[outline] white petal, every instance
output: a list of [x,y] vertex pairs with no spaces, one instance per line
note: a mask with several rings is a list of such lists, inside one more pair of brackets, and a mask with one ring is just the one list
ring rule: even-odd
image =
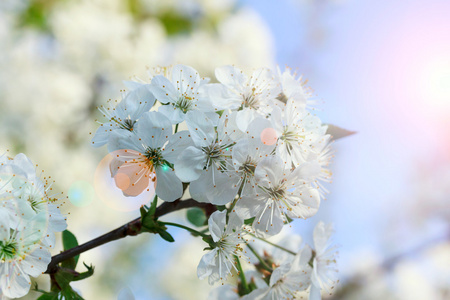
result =
[[244,109],[237,112],[236,123],[238,127],[241,131],[246,132],[250,123],[256,118],[257,114],[255,110],[253,109],[248,108],[244,108]]
[[216,68],[215,73],[217,80],[226,86],[235,90],[239,92],[243,92],[244,85],[247,81],[248,79],[246,75],[239,69],[233,66],[228,65],[222,67]]
[[248,147],[249,147],[247,139],[244,139],[240,140],[233,146],[232,151],[232,159],[234,167],[237,170],[245,163],[249,154]]
[[258,184],[268,187],[273,186],[277,184],[284,178],[285,170],[284,168],[285,166],[284,162],[277,156],[270,156],[265,158],[260,162],[258,164],[255,170],[255,178]]
[[242,296],[242,300],[274,300],[276,299],[271,299],[266,297],[270,290],[269,286],[265,288],[262,288],[254,290],[249,294],[243,297]]
[[291,268],[291,264],[287,263],[285,263],[278,267],[273,271],[271,276],[269,285],[272,287],[281,279],[288,273]]
[[192,198],[199,202],[208,203],[209,203],[209,200],[205,192],[209,187],[208,181],[208,177],[210,177],[211,171],[209,170],[203,170],[199,178],[199,179],[196,180],[190,183],[189,190],[190,194]]
[[186,130],[175,133],[172,137],[162,151],[164,159],[168,161],[173,164],[176,162],[179,156],[183,151],[189,147],[194,145],[193,140],[191,139],[189,131]]
[[51,227],[53,231],[60,232],[64,231],[67,227],[67,225],[66,218],[54,204],[48,204],[49,222]]
[[235,212],[231,212],[229,216],[229,218],[225,233],[226,235],[231,234],[241,229],[244,223],[242,218],[236,213]]
[[[31,282],[29,277],[20,267],[15,261],[10,263],[4,263],[0,264],[0,274],[3,274],[0,277],[0,285],[5,296],[12,298],[16,298],[24,296],[28,293],[31,285]],[[6,276],[7,273],[10,276]]]
[[115,130],[111,132],[110,137],[108,144],[108,151],[111,152],[122,150],[134,150],[139,152],[144,150],[144,149],[137,136],[132,132],[125,130]]
[[226,222],[226,216],[227,212],[228,211],[225,210],[221,211],[215,211],[210,217],[208,221],[209,230],[212,237],[215,242],[217,242],[224,235]]
[[214,142],[216,138],[216,134],[213,122],[203,113],[199,111],[191,111],[186,114],[186,123],[189,129],[192,138],[195,144],[200,147],[205,147],[210,145]]
[[100,147],[107,144],[110,136],[111,130],[110,132],[110,127],[112,127],[110,122],[108,122],[100,125],[98,129],[96,131],[93,138],[92,139],[92,146],[95,147]]
[[30,175],[33,179],[35,177],[36,171],[35,167],[31,161],[25,154],[21,153],[14,157],[14,165],[18,167],[22,170],[27,173],[27,177],[30,178]]
[[242,105],[243,99],[241,95],[232,91],[224,85],[220,84],[209,84],[206,86],[202,87],[202,89],[208,96],[213,106],[217,108],[218,110],[229,109],[233,110],[237,109]]
[[165,77],[161,75],[154,76],[151,82],[151,90],[154,95],[159,102],[164,103],[174,101],[178,98],[179,94],[178,93],[171,82]]
[[283,228],[284,223],[283,218],[282,212],[279,206],[275,201],[271,201],[273,202],[265,205],[269,206],[265,209],[259,211],[255,218],[253,225],[254,230],[255,229],[256,233],[259,237],[263,237],[272,236],[278,234]]
[[161,113],[152,111],[150,112],[144,113],[137,124],[136,132],[146,146],[156,149],[161,147],[171,138],[172,134],[172,125],[169,119]]
[[144,113],[149,111],[153,106],[156,100],[155,97],[151,91],[149,85],[142,85],[142,86],[128,93],[126,97],[118,106],[125,105],[124,109],[126,113],[125,117],[129,117],[132,120],[137,120]]
[[206,179],[206,190],[204,191],[210,203],[217,205],[224,205],[230,202],[234,199],[237,194],[239,187],[237,184],[239,179],[235,176],[232,176],[212,168],[212,176],[201,179]]
[[209,293],[208,298],[210,300],[239,300],[240,296],[235,292],[235,287],[228,284],[225,284],[214,289]]
[[262,201],[258,201],[253,197],[246,197],[244,196],[239,199],[236,204],[235,209],[236,213],[243,219],[248,219],[256,216],[260,210],[261,211],[264,207],[264,202]]
[[184,93],[190,95],[196,96],[195,93],[197,88],[200,84],[200,77],[197,71],[193,68],[189,66],[183,65],[175,65],[172,71],[172,82],[174,86],[179,87],[179,93]]
[[205,153],[201,150],[195,147],[191,146],[182,151],[174,166],[176,174],[183,182],[191,182],[197,180],[200,176],[206,163],[207,158]]
[[202,280],[211,275],[213,271],[213,267],[215,266],[215,257],[217,252],[217,248],[216,248],[204,255],[201,259],[197,268],[197,275],[200,280]]
[[10,236],[10,222],[9,215],[8,211],[4,210],[5,209],[0,209],[0,241],[5,241],[9,240]]
[[162,200],[170,202],[174,201],[182,197],[183,192],[183,188],[182,183],[176,175],[174,170],[168,167],[162,168],[164,167],[157,167],[156,170],[157,183],[156,186],[156,193]]
[[317,161],[313,161],[311,162],[307,162],[303,163],[292,172],[292,180],[294,181],[298,181],[305,180],[309,182],[313,181],[320,176],[321,171],[321,167]]
[[297,271],[299,270],[304,272],[305,270],[306,269],[307,269],[309,273],[311,271],[311,267],[309,265],[309,261],[311,260],[312,254],[312,249],[307,244],[305,247],[298,252],[294,259],[292,263],[292,270]]
[[185,118],[185,114],[179,109],[174,106],[169,104],[170,105],[164,105],[159,107],[158,112],[162,113],[163,114],[170,120],[172,124],[177,124],[183,122],[183,121]]
[[320,254],[322,254],[329,245],[331,236],[334,232],[334,230],[332,224],[325,224],[325,223],[321,221],[315,226],[313,236],[315,250]]
[[319,208],[320,204],[320,195],[316,188],[301,188],[294,190],[293,195],[286,196],[286,202],[292,210],[288,211],[288,215],[292,217],[301,218],[305,219],[314,216],[317,212]]
[[309,300],[321,300],[321,297],[320,288],[315,286],[316,285],[311,285],[309,297]]
[[36,249],[27,255],[25,255],[25,259],[21,262],[23,267],[23,270],[29,275],[36,277],[40,275],[46,271],[47,267],[51,260],[51,256],[50,252],[46,249]]
[[144,83],[140,83],[135,81],[127,80],[123,80],[125,81],[122,81],[126,88],[130,90],[131,91],[136,89],[142,86],[143,84],[144,86]]

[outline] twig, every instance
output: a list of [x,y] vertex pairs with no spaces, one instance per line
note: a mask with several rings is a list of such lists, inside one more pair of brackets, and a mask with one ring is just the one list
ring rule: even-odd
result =
[[[53,256],[51,261],[45,273],[49,274],[53,274],[57,272],[59,263],[89,250],[110,242],[130,236],[134,236],[139,234],[142,226],[141,222],[141,218],[137,218],[109,232],[76,247],[72,248]],[[192,199],[182,200],[179,199],[173,202],[165,202],[156,208],[155,217],[157,218],[172,212],[187,208],[198,207],[205,209],[208,215],[215,210],[215,206],[208,203],[200,203]]]

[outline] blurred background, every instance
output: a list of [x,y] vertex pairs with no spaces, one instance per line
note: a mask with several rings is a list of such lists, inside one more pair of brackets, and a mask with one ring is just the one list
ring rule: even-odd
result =
[[[164,0],[0,0],[0,154],[9,149],[12,155],[23,152],[56,180],[56,187],[70,197],[64,208],[69,215],[69,229],[83,242],[109,231],[138,216],[138,212],[116,206],[95,192],[94,175],[107,151],[90,147],[91,132],[95,131],[101,118],[96,108],[110,99],[120,99],[120,90],[124,88],[122,81],[137,76],[145,79],[147,68],[179,63],[193,65],[203,76],[213,76],[214,67],[233,63],[247,70],[257,67],[289,66],[309,80],[309,85],[323,102],[316,112],[323,121],[358,132],[335,143],[336,155],[333,166],[334,182],[328,186],[331,191],[315,218],[296,221],[290,230],[303,236],[306,243],[311,243],[312,229],[319,220],[334,223],[336,231],[334,242],[340,245],[339,272],[340,282],[330,299],[450,299],[450,2],[446,0],[279,0]],[[97,267],[94,277],[73,285],[87,299],[115,299],[122,288],[129,287],[138,299],[207,299],[210,288],[207,283],[196,278],[196,269],[204,245],[187,233],[170,228],[177,242],[171,244],[148,235],[124,239],[83,254],[80,259]],[[184,212],[164,218],[184,222]],[[47,278],[39,278],[40,288],[48,288]],[[31,292],[26,299],[34,299],[39,295]]]

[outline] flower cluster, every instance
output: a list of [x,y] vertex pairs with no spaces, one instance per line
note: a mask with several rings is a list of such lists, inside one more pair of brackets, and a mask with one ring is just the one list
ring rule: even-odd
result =
[[315,227],[313,236],[314,248],[307,245],[302,246],[302,240],[300,236],[294,235],[285,236],[277,245],[273,244],[266,248],[267,244],[257,245],[260,251],[253,250],[255,255],[260,259],[254,264],[254,268],[246,272],[247,280],[247,285],[252,287],[252,291],[248,294],[243,296],[244,283],[240,281],[235,285],[228,284],[212,290],[208,299],[219,300],[236,300],[240,299],[255,300],[288,299],[300,299],[303,293],[309,294],[309,300],[321,299],[321,290],[331,293],[337,281],[336,259],[337,255],[336,246],[331,245],[331,235],[333,231],[331,225],[327,225],[320,221]]
[[[329,144],[330,136],[326,134],[327,127],[319,119],[308,111],[308,95],[301,83],[288,71],[277,75],[266,69],[257,70],[249,77],[236,67],[228,66],[216,69],[216,76],[220,83],[210,83],[191,67],[178,65],[163,75],[153,76],[150,83],[127,82],[127,86],[131,89],[116,106],[102,107],[103,114],[108,120],[99,127],[92,142],[96,146],[107,145],[114,158],[111,164],[112,175],[122,178],[126,175],[128,185],[119,185],[125,195],[134,196],[148,188],[150,181],[154,183],[158,197],[165,201],[173,201],[183,196],[183,183],[189,183],[189,192],[195,200],[216,205],[232,204],[236,213],[243,219],[255,218],[252,227],[258,236],[270,236],[279,233],[289,218],[307,218],[313,216],[319,208],[322,188],[320,183],[329,180],[330,176],[327,166],[331,157]],[[188,130],[177,131],[182,126]]]
[[[303,82],[288,70],[275,72],[261,67],[249,76],[234,66],[219,67],[215,72],[217,83],[211,83],[208,78],[203,78],[190,66],[178,65],[171,68],[159,68],[151,72],[150,81],[129,81],[124,83],[130,91],[125,93],[121,102],[100,108],[106,120],[98,129],[92,141],[94,146],[107,146],[113,158],[110,167],[112,176],[125,196],[134,196],[153,188],[160,199],[171,202],[181,198],[187,190],[194,200],[214,205],[221,210],[212,214],[209,220],[210,250],[202,259],[198,267],[198,278],[209,278],[209,284],[224,280],[235,271],[242,273],[236,266],[240,259],[247,259],[245,254],[246,234],[265,239],[280,233],[284,225],[296,218],[308,218],[315,215],[326,190],[321,183],[329,181],[331,174],[327,167],[331,158],[330,137],[320,119],[311,113],[312,95]],[[319,245],[314,253],[307,249],[300,252],[295,264],[280,265],[271,273],[267,288],[252,290],[262,299],[272,299],[270,295],[286,295],[299,283],[306,289],[311,281],[319,290],[330,283],[327,276],[317,270],[329,266],[322,234],[316,233]],[[316,230],[329,232],[322,223]],[[313,294],[317,289],[311,288]]]
[[49,250],[54,248],[55,242],[55,232],[62,231],[66,228],[66,218],[60,211],[56,201],[58,196],[54,195],[48,178],[43,178],[37,175],[35,167],[25,155],[20,154],[11,159],[5,155],[0,156],[0,296],[12,298],[21,297],[27,294],[31,285],[30,276],[36,277],[46,271],[48,265],[51,260],[51,255]]

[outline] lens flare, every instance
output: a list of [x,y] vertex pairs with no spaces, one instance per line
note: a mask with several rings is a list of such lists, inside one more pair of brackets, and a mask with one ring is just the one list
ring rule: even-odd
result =
[[89,205],[93,202],[95,195],[94,187],[88,182],[86,181],[75,181],[71,186],[68,191],[68,197],[71,203],[76,206],[79,207],[84,207]]
[[[155,194],[155,183],[148,179],[145,189],[137,185],[133,185],[131,176],[134,175],[125,168],[117,172],[113,178],[111,175],[110,165],[113,160],[113,156],[118,156],[115,153],[106,155],[98,165],[95,173],[94,184],[96,194],[104,203],[113,209],[119,211],[133,211],[150,202],[153,198]],[[123,195],[125,191],[128,196]],[[143,180],[138,182],[144,182]]]
[[277,138],[277,134],[274,128],[266,128],[261,132],[261,136],[260,137],[262,142],[267,145],[273,145],[277,142],[278,136]]

